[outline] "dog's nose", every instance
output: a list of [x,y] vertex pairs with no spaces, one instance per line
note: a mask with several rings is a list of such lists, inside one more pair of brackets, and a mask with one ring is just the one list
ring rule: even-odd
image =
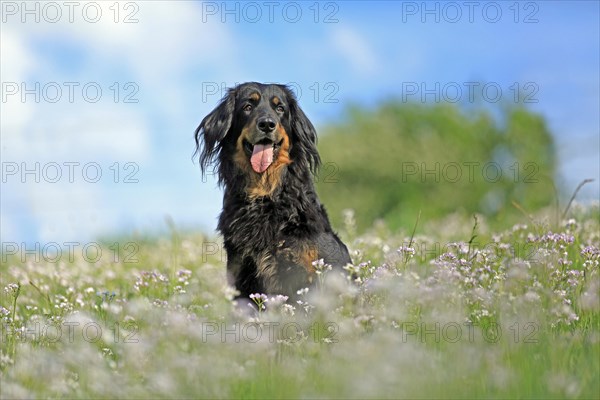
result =
[[272,118],[268,116],[264,116],[266,117],[260,117],[257,121],[257,126],[259,130],[265,133],[269,133],[275,130],[276,125],[276,121]]

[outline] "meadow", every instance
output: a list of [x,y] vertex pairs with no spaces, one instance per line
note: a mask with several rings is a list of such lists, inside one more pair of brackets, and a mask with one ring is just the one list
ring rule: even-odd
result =
[[301,300],[293,303],[280,296],[253,295],[254,307],[232,300],[236,292],[226,285],[225,258],[220,239],[173,228],[168,236],[146,236],[141,233],[116,240],[103,240],[83,252],[14,252],[3,254],[0,275],[1,303],[0,372],[1,398],[593,398],[600,394],[600,211],[598,203],[585,206],[574,204],[563,218],[551,210],[523,216],[520,224],[492,230],[483,216],[452,213],[436,221],[415,220],[417,235],[412,226],[395,231],[378,222],[363,234],[357,234],[354,212],[345,210],[340,234],[350,249],[354,264],[337,272],[318,262],[318,285],[299,293]]

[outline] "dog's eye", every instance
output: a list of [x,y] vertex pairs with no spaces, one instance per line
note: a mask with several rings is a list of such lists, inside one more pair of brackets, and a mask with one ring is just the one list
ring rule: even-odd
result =
[[243,111],[250,112],[252,110],[253,106],[250,104],[248,104],[243,107]]
[[286,110],[285,109],[282,105],[278,105],[276,108],[276,111],[282,113]]

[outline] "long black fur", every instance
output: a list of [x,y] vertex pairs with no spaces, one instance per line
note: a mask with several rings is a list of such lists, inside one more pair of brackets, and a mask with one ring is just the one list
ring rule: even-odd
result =
[[[297,290],[310,285],[312,280],[312,272],[298,262],[298,257],[306,252],[307,247],[316,250],[316,257],[337,268],[352,262],[347,249],[332,229],[325,209],[318,199],[313,182],[313,176],[317,171],[320,164],[320,158],[316,147],[317,135],[313,125],[300,108],[292,91],[284,85],[267,85],[254,82],[249,82],[230,89],[217,107],[204,118],[195,132],[196,147],[203,175],[210,166],[217,167],[219,183],[224,187],[223,209],[219,217],[218,228],[224,238],[224,243],[227,254],[227,267],[229,283],[236,287],[242,297],[246,297],[253,293],[285,294],[293,298]],[[253,123],[242,109],[247,93],[254,91],[265,97],[275,94],[282,99],[286,106],[285,112],[277,118],[290,139],[289,156],[292,162],[284,167],[277,187],[270,196],[252,197],[247,194],[248,171],[235,163],[236,144],[243,129]],[[256,111],[273,114],[272,110],[258,108],[269,107],[262,103],[256,106]]]

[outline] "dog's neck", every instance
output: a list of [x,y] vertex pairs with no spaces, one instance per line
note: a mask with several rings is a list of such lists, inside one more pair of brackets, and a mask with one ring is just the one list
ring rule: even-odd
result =
[[225,192],[225,200],[231,195],[239,201],[241,200],[246,203],[268,200],[275,202],[281,201],[282,193],[287,192],[300,197],[310,197],[314,196],[315,192],[312,173],[306,167],[293,163],[288,163],[275,166],[261,174],[242,172],[227,176],[223,181]]

